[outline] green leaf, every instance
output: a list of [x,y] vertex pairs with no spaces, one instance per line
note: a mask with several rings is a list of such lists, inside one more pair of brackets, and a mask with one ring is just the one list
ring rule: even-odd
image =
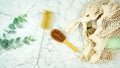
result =
[[8,43],[9,45],[13,44],[14,40],[15,39],[11,39]]
[[15,29],[15,25],[13,24],[9,24],[9,28],[11,29]]
[[31,37],[31,36],[32,35],[28,36],[28,39],[32,38]]
[[30,38],[27,36],[23,39],[28,40]]
[[9,34],[13,34],[17,32],[13,30],[12,30],[6,32]]
[[29,41],[24,39],[23,41],[24,43],[25,44],[29,45],[31,43]]
[[3,37],[6,38],[6,34],[4,33],[3,32]]
[[31,37],[31,34],[28,38],[28,40],[31,40],[29,41],[34,42],[35,40],[35,39]]
[[23,39],[23,43],[26,44],[30,44],[29,39],[28,41],[29,37],[27,36]]
[[13,24],[14,24],[18,25],[19,23],[17,18],[14,18]]
[[27,17],[27,14],[23,14],[25,15],[22,15],[22,17]]
[[16,27],[21,28],[21,25],[20,24],[24,22],[26,22],[25,16],[26,18],[27,16],[27,14],[25,14],[20,16],[19,16],[15,18],[14,19],[13,23]]
[[7,32],[9,34],[13,34],[17,32],[13,30],[11,30],[9,31],[4,29],[6,33]]
[[4,39],[3,41],[2,39],[1,46],[4,48],[6,48],[10,45],[8,43],[10,42],[6,39]]
[[[0,39],[0,43],[2,42],[2,39]],[[2,44],[0,44],[0,45],[1,45]]]
[[22,23],[24,21],[22,17],[20,16],[17,18],[19,23]]
[[12,43],[13,45],[14,39],[9,40],[7,39],[3,39],[3,41],[2,39],[0,43],[1,47],[5,48],[9,48],[7,47],[10,46]]
[[31,38],[30,41],[32,42],[37,41],[35,39]]
[[15,41],[15,43],[19,43],[21,38],[19,37],[17,37]]
[[23,45],[20,43],[21,38],[19,37],[18,37],[15,39],[16,47],[19,47]]

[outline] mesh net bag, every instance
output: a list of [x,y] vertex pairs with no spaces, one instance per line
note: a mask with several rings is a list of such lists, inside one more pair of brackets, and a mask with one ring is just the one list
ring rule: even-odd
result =
[[115,14],[114,14],[109,18],[105,18],[102,23],[103,30],[100,32],[99,37],[102,38],[107,38],[108,40],[108,41],[105,48],[102,53],[101,57],[100,58],[97,62],[97,63],[105,61],[109,61],[113,59],[114,58],[116,58],[114,57],[120,53],[120,9],[118,7],[117,9],[119,9],[119,10],[116,11]]
[[[83,60],[93,63],[91,62],[96,62],[97,60],[97,64],[99,62],[108,61],[112,60],[115,55],[116,57],[116,52],[118,55],[120,48],[120,5],[118,4],[113,0],[96,0],[89,4],[88,5],[83,11],[82,9],[81,16],[81,17],[71,24],[69,28],[68,29],[69,32],[72,28],[74,31],[77,26],[79,21],[80,24],[81,23],[82,23],[82,27],[83,33],[82,31],[83,37],[83,39],[85,47],[84,47],[82,52],[81,55],[80,60],[83,61],[85,61]],[[87,23],[91,22],[90,23],[92,22],[92,26]]]
[[[112,60],[115,56],[119,54],[120,50],[120,6],[115,3],[114,2],[114,7],[113,5],[111,10],[110,7],[111,9],[111,5],[112,1],[110,4],[110,5],[102,7],[105,12],[103,12],[103,15],[108,12],[108,14],[102,18],[100,23],[102,23],[102,25],[98,26],[97,25],[96,31],[98,27],[102,27],[102,30],[101,31],[97,33],[97,35],[99,38],[100,39],[104,40],[107,42],[103,42],[103,47],[105,43],[106,44],[104,49],[103,49],[102,53],[100,57],[97,61],[96,63],[105,62],[103,61],[108,61]],[[95,46],[98,46],[96,45],[94,46],[90,46],[90,48],[93,48],[89,50],[91,51],[86,51],[90,49],[89,48],[83,51],[82,55],[83,55],[82,57],[86,59],[88,62],[90,57],[91,58],[92,55],[93,57],[93,54],[96,54],[97,50],[95,50]],[[101,4],[101,2],[103,2],[102,5],[106,5],[108,1],[108,0],[106,2],[102,1],[96,2],[95,3]],[[92,40],[94,39],[92,39],[91,38],[92,42],[93,43],[100,44],[93,41],[96,39]],[[86,30],[88,31],[88,33],[92,34],[90,33],[91,29],[90,31]],[[85,10],[85,11],[90,12],[89,10]],[[95,6],[93,5],[89,4],[92,6]],[[89,7],[87,8],[91,8],[93,7]],[[85,53],[90,52],[87,54]],[[108,10],[109,8],[110,10],[110,11]],[[94,34],[93,32],[95,31],[91,32]],[[97,49],[99,49],[98,47]],[[101,48],[100,50],[102,50]],[[85,56],[87,57],[84,57]]]

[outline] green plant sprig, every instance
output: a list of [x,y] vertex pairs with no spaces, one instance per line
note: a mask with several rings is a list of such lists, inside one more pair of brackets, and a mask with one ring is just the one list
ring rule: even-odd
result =
[[2,38],[0,38],[0,46],[5,49],[6,49],[11,46],[14,47],[14,45],[18,46],[19,47],[23,45],[24,44],[30,45],[29,44],[31,43],[29,42],[34,42],[35,40],[31,35],[29,36],[24,37],[23,40],[21,37],[13,38],[6,37],[10,35],[8,34],[15,34],[16,33],[16,29],[19,28],[20,28],[20,24],[23,24],[21,23],[28,21],[25,19],[27,16],[27,14],[25,14],[14,18],[13,23],[11,23],[8,25],[9,29],[10,30],[6,30],[5,28],[5,32],[7,33],[3,33]]
[[22,23],[28,21],[25,19],[27,16],[27,14],[25,14],[14,18],[13,22],[8,25],[8,26],[10,30],[5,30],[6,32],[10,34],[15,33],[16,33],[15,29],[18,28],[22,27],[19,25],[22,24]]

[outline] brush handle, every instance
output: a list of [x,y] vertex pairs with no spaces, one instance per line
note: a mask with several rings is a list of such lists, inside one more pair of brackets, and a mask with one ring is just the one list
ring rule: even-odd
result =
[[69,41],[65,40],[62,42],[65,44],[75,52],[79,52],[79,49],[73,45],[69,42]]

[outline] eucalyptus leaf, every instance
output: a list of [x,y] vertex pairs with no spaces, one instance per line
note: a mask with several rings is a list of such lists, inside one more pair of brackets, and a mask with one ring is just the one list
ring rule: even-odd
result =
[[23,43],[29,45],[31,43],[27,40],[25,39],[24,38]]
[[15,33],[17,32],[13,30],[7,31],[9,30],[5,30],[5,32],[8,32],[6,33],[11,34]]
[[30,35],[28,38],[29,41],[34,42],[36,40]]
[[22,15],[22,17],[27,17],[27,14],[23,14],[25,15]]
[[13,24],[9,24],[9,28],[11,29],[15,29],[15,25]]
[[23,43],[26,44],[30,44],[29,39],[29,37],[27,35],[25,38],[24,36]]
[[6,38],[6,34],[4,33],[3,32],[3,37]]
[[20,41],[21,41],[21,37],[18,37],[15,39],[16,47],[19,47],[23,45]]
[[22,23],[24,21],[22,17],[20,16],[17,18],[19,23]]
[[3,39],[1,43],[1,46],[4,48],[6,48],[10,45],[8,43],[10,42],[6,39]]
[[27,36],[23,39],[28,40],[30,38]]
[[19,23],[17,18],[14,18],[13,24],[14,24],[18,25]]
[[30,41],[33,42],[36,40],[32,38],[31,37]]
[[11,30],[6,33],[11,34],[17,33],[15,32],[17,31],[12,30]]
[[15,43],[19,43],[21,38],[19,37],[17,37],[15,41]]
[[0,44],[1,46],[2,39],[0,39]]
[[14,40],[15,39],[11,39],[8,43],[9,45],[13,44]]

